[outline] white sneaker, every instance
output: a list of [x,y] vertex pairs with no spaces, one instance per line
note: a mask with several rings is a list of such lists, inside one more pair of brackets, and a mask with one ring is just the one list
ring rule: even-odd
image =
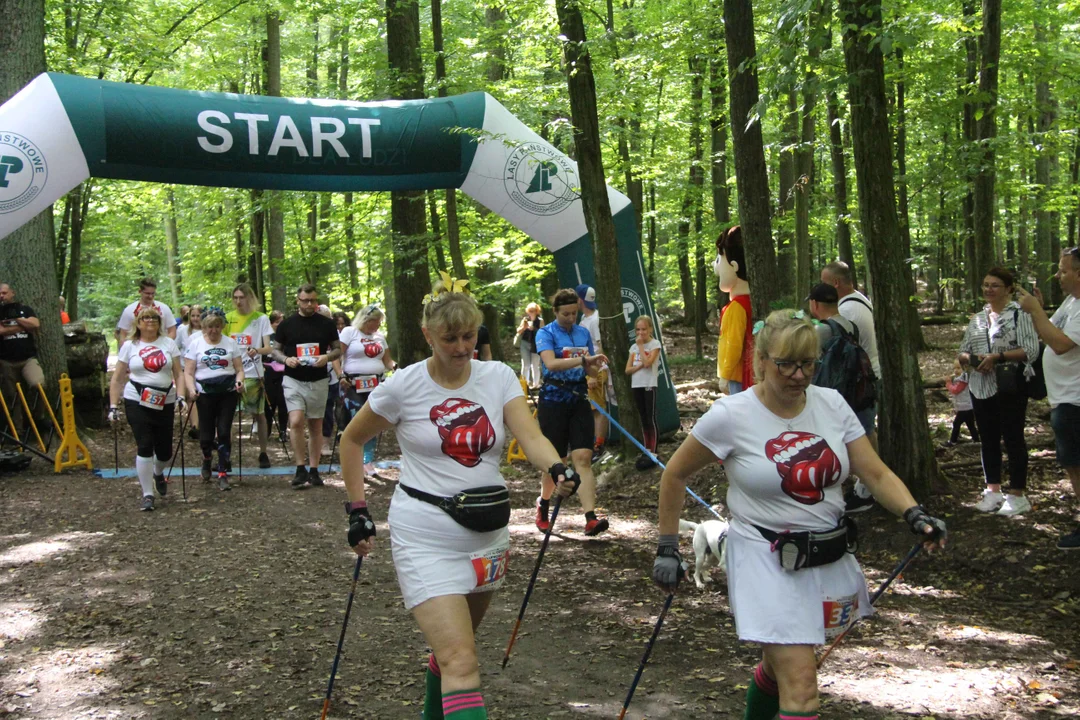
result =
[[374,463],[365,463],[363,467],[364,467],[364,473],[366,477],[376,476],[376,469]]
[[1031,503],[1024,495],[1019,496],[1006,493],[1004,501],[997,513],[999,515],[1008,516],[1019,515],[1031,510]]
[[984,489],[982,499],[974,506],[977,510],[988,513],[994,513],[1001,507],[1005,501],[1005,497],[1001,492]]

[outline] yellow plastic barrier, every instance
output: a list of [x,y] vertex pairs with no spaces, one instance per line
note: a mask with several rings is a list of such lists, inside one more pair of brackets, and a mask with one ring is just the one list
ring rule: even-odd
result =
[[0,394],[0,405],[2,408],[12,435],[16,442],[20,442],[20,438],[19,436],[8,406],[1,392]]
[[63,437],[63,431],[54,413],[43,386],[39,384],[36,386],[44,403],[54,427],[57,437]]
[[47,453],[47,448],[44,443],[39,430],[33,417],[20,383],[16,383],[16,390],[27,418],[33,431],[35,437],[43,453]]
[[54,471],[58,473],[65,468],[83,466],[89,470],[93,469],[91,457],[88,450],[78,437],[75,420],[73,404],[73,396],[71,388],[71,381],[67,374],[62,374],[59,383],[60,387],[61,407],[64,426],[62,442],[56,453],[54,464]]

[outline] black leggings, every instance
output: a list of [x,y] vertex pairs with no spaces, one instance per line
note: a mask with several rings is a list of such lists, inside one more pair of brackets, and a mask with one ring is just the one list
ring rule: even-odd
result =
[[125,413],[137,445],[137,456],[146,458],[155,457],[163,461],[170,459],[172,454],[172,438],[176,404],[167,404],[160,410],[155,410],[144,407],[136,401],[125,399]]
[[962,426],[966,423],[973,442],[980,442],[980,436],[977,428],[975,414],[974,410],[967,410],[963,411],[957,411],[952,426],[951,442],[955,443],[959,441]]
[[633,394],[639,413],[645,447],[652,452],[656,453],[657,443],[656,397],[656,388],[632,388]]
[[199,394],[196,401],[200,420],[199,437],[200,445],[204,458],[208,458],[215,448],[228,459],[231,448],[231,428],[237,404],[238,396],[234,390],[229,392],[212,394],[204,393]]
[[1022,491],[1026,488],[1028,457],[1025,436],[1027,397],[1020,393],[999,393],[987,399],[972,398],[976,423],[981,435],[981,454],[985,483],[990,484],[1000,484],[1002,474],[1002,440],[1009,458],[1009,489]]
[[285,401],[283,387],[283,374],[267,369],[264,378],[264,384],[267,401],[265,409],[268,424],[272,424],[276,413],[279,434],[288,428],[288,412]]

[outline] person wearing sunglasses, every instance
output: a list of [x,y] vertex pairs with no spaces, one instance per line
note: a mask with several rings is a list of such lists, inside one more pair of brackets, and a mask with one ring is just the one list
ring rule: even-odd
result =
[[755,328],[754,369],[756,384],[747,391],[720,398],[700,420],[670,460],[662,476],[659,503],[659,543],[653,569],[653,580],[667,592],[674,592],[684,573],[678,547],[679,516],[684,506],[686,480],[700,469],[722,460],[729,483],[726,502],[731,514],[726,553],[728,593],[739,640],[761,644],[764,656],[749,685],[745,719],[796,718],[817,720],[819,704],[814,648],[838,636],[856,618],[872,613],[865,580],[856,558],[854,523],[844,517],[842,482],[850,471],[856,471],[882,506],[903,518],[929,549],[946,545],[945,523],[926,514],[901,481],[878,457],[854,411],[839,392],[810,384],[818,363],[819,341],[814,326],[803,311],[778,310]]

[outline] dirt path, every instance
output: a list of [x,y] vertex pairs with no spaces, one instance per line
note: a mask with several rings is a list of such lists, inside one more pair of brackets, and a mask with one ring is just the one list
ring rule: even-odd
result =
[[[324,489],[290,490],[287,476],[246,478],[226,494],[198,482],[188,483],[189,503],[180,502],[177,482],[160,511],[140,514],[136,480],[102,480],[77,472],[58,478],[35,460],[28,475],[0,477],[0,718],[318,718],[340,627],[354,557],[344,545],[343,485],[334,475]],[[952,475],[954,493],[930,504],[949,521],[952,544],[945,555],[918,558],[881,602],[879,615],[856,630],[827,662],[821,678],[824,718],[1055,718],[1080,716],[1080,558],[1053,549],[1055,537],[1069,528],[1067,484],[1051,462],[1035,462],[1031,481],[1034,512],[1010,520],[979,514],[969,507],[981,483],[976,467]],[[521,465],[507,471],[515,502],[512,570],[478,636],[486,698],[493,718],[616,718],[663,599],[648,580],[654,548],[657,471],[642,474],[606,463],[601,498],[614,530],[598,540],[582,537],[582,516],[571,504],[552,543],[510,666],[498,667],[541,539],[531,523],[536,474]],[[688,583],[675,601],[628,718],[741,718],[746,685],[757,652],[736,642],[721,572],[714,571],[714,583],[702,592]],[[382,540],[379,552],[364,564],[336,687],[332,718],[417,719],[423,692],[424,641],[400,605],[384,524],[394,472],[389,483],[370,492]],[[878,510],[859,516],[862,564],[875,587],[910,547],[913,538],[898,520]],[[719,468],[697,475],[692,486],[710,502],[723,500],[725,485]],[[112,464],[112,437],[108,432],[85,437],[100,465]],[[974,447],[940,450],[946,463],[978,458]],[[706,510],[688,501],[685,517],[705,520]],[[947,421],[939,398],[932,406],[932,423]],[[254,445],[245,440],[245,469],[254,466]],[[131,466],[131,440],[124,440],[122,465]],[[277,465],[287,464],[280,447],[270,452]],[[384,442],[383,457],[393,457],[393,442]],[[189,465],[198,452],[189,440]]]

